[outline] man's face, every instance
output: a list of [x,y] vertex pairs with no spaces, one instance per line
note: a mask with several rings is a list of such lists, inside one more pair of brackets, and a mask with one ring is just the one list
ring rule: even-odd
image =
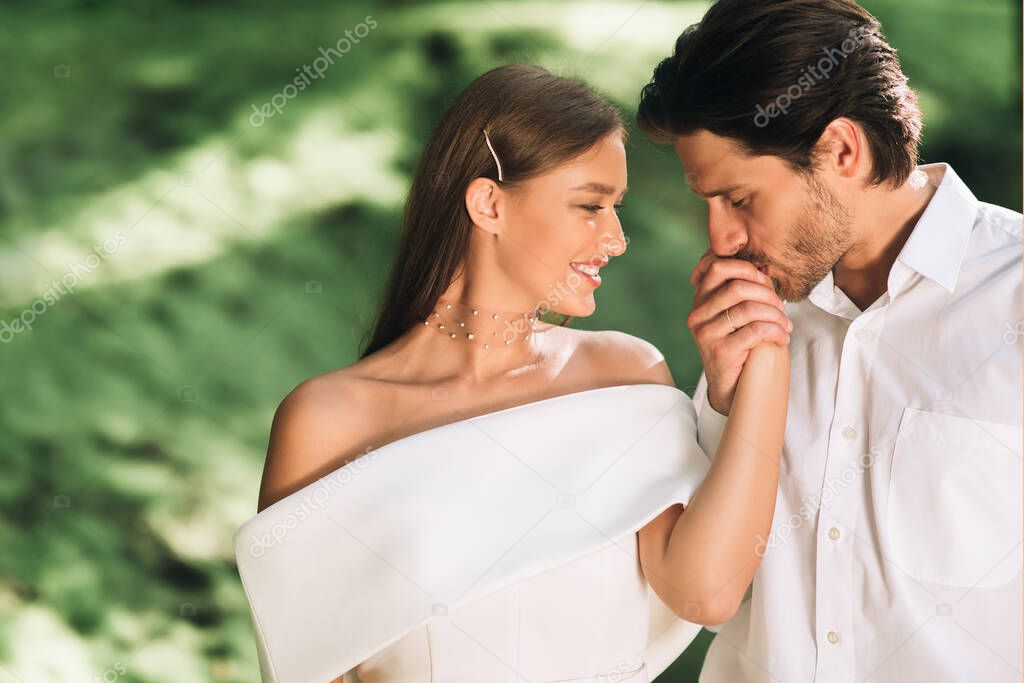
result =
[[708,201],[708,228],[712,252],[718,256],[739,258],[751,262],[774,281],[777,294],[785,301],[804,300],[852,245],[852,223],[849,211],[827,187],[820,174],[806,175],[796,171],[781,158],[772,156],[749,156],[729,139],[702,130],[675,138],[674,146],[684,168],[688,186]]

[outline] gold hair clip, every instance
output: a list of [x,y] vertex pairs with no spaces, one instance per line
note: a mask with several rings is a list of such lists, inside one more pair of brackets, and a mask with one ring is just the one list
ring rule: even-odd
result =
[[485,137],[485,141],[488,148],[492,156],[497,167],[498,173],[498,180],[503,182],[503,174],[501,164],[489,138],[487,131],[484,128],[483,132]]

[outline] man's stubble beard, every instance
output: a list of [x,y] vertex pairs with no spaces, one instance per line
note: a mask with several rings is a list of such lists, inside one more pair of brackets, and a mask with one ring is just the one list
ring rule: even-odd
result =
[[794,302],[806,299],[814,288],[821,282],[852,245],[852,217],[847,208],[813,176],[809,176],[808,187],[810,191],[801,216],[791,228],[782,250],[781,263],[776,263],[776,270],[781,271],[784,277],[772,277],[776,292],[782,300]]

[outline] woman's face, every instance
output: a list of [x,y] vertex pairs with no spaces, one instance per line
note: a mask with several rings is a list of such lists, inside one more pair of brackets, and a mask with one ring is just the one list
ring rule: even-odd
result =
[[627,187],[626,155],[621,133],[615,132],[605,137],[582,155],[542,175],[526,181],[522,187],[507,195],[500,246],[496,255],[498,268],[517,288],[521,288],[535,298],[538,305],[564,315],[587,316],[595,310],[594,292],[601,283],[600,268],[608,262],[609,257],[624,253],[626,246],[617,210]]

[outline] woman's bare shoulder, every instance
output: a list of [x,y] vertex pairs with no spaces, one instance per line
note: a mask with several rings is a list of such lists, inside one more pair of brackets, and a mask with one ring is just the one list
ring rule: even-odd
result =
[[573,330],[575,341],[574,361],[589,375],[604,383],[612,384],[653,383],[674,385],[671,373],[661,351],[653,344],[639,337],[617,330],[588,331]]
[[309,378],[296,385],[279,403],[273,418],[258,505],[259,511],[295,491],[344,465],[348,461],[362,454],[361,447],[373,430],[370,418],[380,408],[383,397],[377,383],[367,376],[362,365],[356,364]]

